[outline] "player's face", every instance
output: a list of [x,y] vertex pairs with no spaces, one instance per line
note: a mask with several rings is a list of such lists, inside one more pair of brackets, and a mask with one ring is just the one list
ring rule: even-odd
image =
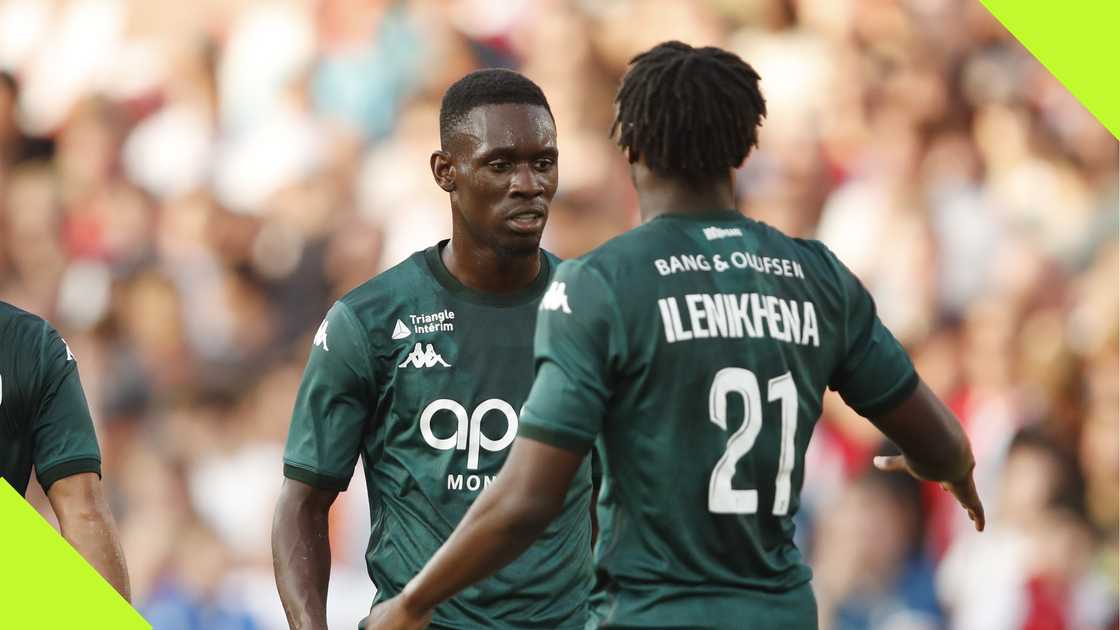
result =
[[505,104],[475,107],[463,129],[463,137],[448,151],[455,183],[451,195],[457,229],[466,229],[473,240],[503,255],[524,256],[536,253],[547,220],[550,203],[557,189],[558,177],[555,124],[549,112],[542,107],[533,105]]

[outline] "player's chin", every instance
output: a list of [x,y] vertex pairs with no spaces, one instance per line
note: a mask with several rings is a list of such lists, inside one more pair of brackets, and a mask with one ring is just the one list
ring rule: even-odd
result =
[[507,230],[501,237],[498,249],[505,255],[515,257],[529,256],[538,252],[543,232],[543,224],[540,229],[531,231]]

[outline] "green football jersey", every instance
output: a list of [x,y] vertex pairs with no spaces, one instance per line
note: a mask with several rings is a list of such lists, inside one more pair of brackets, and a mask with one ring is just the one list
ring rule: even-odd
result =
[[[396,595],[442,545],[482,490],[489,485],[503,464],[517,432],[520,411],[534,378],[532,346],[537,306],[559,261],[544,253],[541,274],[527,290],[511,295],[493,295],[472,290],[454,279],[441,260],[442,244],[417,253],[347,294],[332,307],[316,335],[297,398],[284,458],[284,475],[320,488],[344,490],[360,454],[363,461],[370,503],[372,529],[367,555],[368,570],[381,599]],[[531,549],[501,572],[436,608],[434,626],[449,628],[583,628],[592,583],[590,525],[591,467],[585,462],[568,496],[564,512]]]
[[91,417],[78,374],[76,361],[65,342],[51,325],[43,319],[0,301],[0,476],[22,495],[26,492],[32,469],[45,492],[58,479],[84,472],[100,473],[100,454]]
[[838,390],[848,404],[865,416],[887,411],[911,393],[919,380],[906,352],[878,319],[872,298],[855,277],[819,242],[795,239],[729,210],[696,217],[669,215],[652,220],[579,259],[563,263],[541,303],[536,335],[536,379],[521,418],[520,435],[583,453],[597,438],[605,462],[599,506],[600,533],[596,551],[597,579],[588,626],[604,628],[815,628],[817,621],[809,570],[792,540],[807,447],[827,388]]

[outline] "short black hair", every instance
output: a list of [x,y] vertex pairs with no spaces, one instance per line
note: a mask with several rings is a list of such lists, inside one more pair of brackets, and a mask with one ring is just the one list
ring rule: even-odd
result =
[[534,105],[542,107],[552,115],[551,109],[543,92],[538,85],[520,73],[511,70],[499,68],[488,68],[471,72],[451,85],[444,94],[440,110],[440,139],[442,148],[446,148],[454,131],[467,117],[473,109],[485,105],[518,104]]
[[617,109],[611,132],[632,163],[642,159],[654,173],[700,185],[724,175],[741,164],[758,141],[757,129],[766,113],[766,104],[758,85],[760,78],[755,70],[735,54],[716,47],[695,48],[678,41],[667,41],[634,57],[615,98]]

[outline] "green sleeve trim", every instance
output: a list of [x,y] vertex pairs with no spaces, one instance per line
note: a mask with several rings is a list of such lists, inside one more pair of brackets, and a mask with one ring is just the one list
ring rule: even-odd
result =
[[322,474],[307,469],[290,463],[285,463],[283,469],[284,477],[302,482],[313,487],[324,490],[330,490],[340,492],[345,491],[349,484],[350,480]]
[[594,439],[589,439],[566,432],[557,430],[553,427],[546,427],[541,423],[530,420],[526,422],[526,414],[523,414],[518,427],[518,437],[523,437],[567,450],[582,456],[586,454],[594,443]]
[[58,480],[77,474],[92,472],[101,477],[101,463],[99,459],[90,457],[85,457],[61,462],[42,470],[36,470],[36,476],[45,493]]
[[920,379],[916,371],[912,370],[885,394],[870,402],[853,407],[860,415],[869,418],[873,418],[891,411],[911,396],[917,387]]

